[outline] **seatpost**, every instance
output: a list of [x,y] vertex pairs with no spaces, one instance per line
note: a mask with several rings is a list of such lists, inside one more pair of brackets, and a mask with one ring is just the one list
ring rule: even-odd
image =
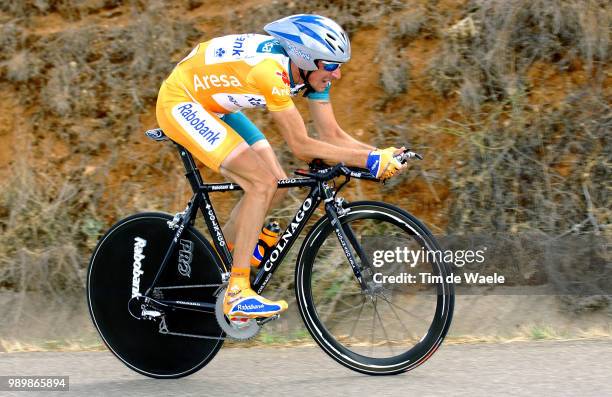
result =
[[185,169],[185,175],[189,182],[191,186],[194,193],[198,193],[199,187],[203,184],[203,180],[200,173],[190,152],[188,151],[182,146],[176,143],[175,143]]

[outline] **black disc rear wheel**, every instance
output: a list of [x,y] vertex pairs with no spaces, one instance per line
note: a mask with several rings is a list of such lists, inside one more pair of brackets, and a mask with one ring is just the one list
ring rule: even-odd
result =
[[[87,296],[90,313],[94,324],[108,348],[129,367],[142,374],[158,378],[176,378],[188,375],[200,369],[214,357],[223,344],[223,340],[209,339],[171,335],[160,333],[160,318],[153,320],[137,319],[129,313],[128,303],[133,296],[144,293],[152,283],[174,234],[175,230],[169,228],[166,222],[172,219],[171,215],[159,213],[142,213],[123,219],[113,226],[99,242],[90,261],[87,280]],[[186,226],[179,243],[157,285],[152,297],[157,299],[205,302],[213,304],[213,309],[208,312],[185,310],[165,310],[165,325],[170,331],[218,337],[224,336],[215,319],[213,293],[221,282],[221,267],[209,244],[201,234],[191,226]]]

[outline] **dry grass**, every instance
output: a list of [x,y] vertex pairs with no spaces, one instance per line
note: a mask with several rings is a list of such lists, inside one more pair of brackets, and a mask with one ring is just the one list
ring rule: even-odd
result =
[[407,6],[403,1],[395,0],[337,0],[331,1],[319,0],[304,2],[297,2],[290,0],[281,0],[252,10],[237,21],[240,29],[244,31],[259,32],[266,23],[291,14],[306,13],[313,13],[322,15],[333,19],[343,27],[350,35],[360,28],[375,26],[384,17],[396,11],[403,9]]
[[[174,64],[199,36],[199,32],[190,25],[177,21],[167,21],[156,3],[150,3],[145,6],[132,8],[133,18],[127,26],[104,28],[97,25],[87,25],[47,35],[26,34],[23,28],[11,22],[3,25],[2,46],[4,50],[0,60],[0,74],[22,89],[24,104],[37,104],[38,112],[34,115],[42,120],[53,119],[52,124],[44,123],[46,129],[52,127],[50,131],[69,141],[76,152],[91,151],[91,147],[84,146],[82,133],[97,136],[103,135],[106,141],[113,142],[133,133],[133,128],[138,128],[138,115],[147,106],[151,106],[156,99],[159,83],[171,70]],[[100,10],[113,5],[108,1],[90,2],[55,2],[44,7],[45,2],[22,3],[29,10],[38,7],[42,10],[52,11],[61,6],[76,13],[84,12],[88,9]],[[89,127],[85,132],[79,118],[89,119]],[[127,121],[132,128],[122,127]]]
[[51,176],[37,172],[28,165],[27,155],[16,161],[12,168],[12,176],[3,182],[0,197],[0,286],[18,291],[39,290],[58,296],[61,291],[82,289],[84,285],[85,270],[81,252],[93,248],[103,225],[96,216],[92,199],[95,187],[89,187],[77,178],[67,179],[61,178],[55,179]]
[[[188,34],[196,34],[194,30],[185,29],[185,27],[161,22],[159,14],[145,13],[137,17],[134,23],[125,28],[102,31],[94,26],[65,32],[43,42],[36,52],[42,55],[49,72],[40,77],[45,82],[42,93],[45,97],[50,98],[48,111],[77,116],[104,118],[110,121],[126,119],[132,114],[153,102],[157,93],[157,84],[174,67],[170,57],[179,49],[185,51]],[[142,43],[149,43],[146,47]],[[162,59],[159,54],[164,54]]]
[[[586,341],[609,340],[611,336],[609,330],[595,328],[578,331],[574,333],[570,333],[553,328],[532,325],[522,327],[516,335],[505,337],[497,335],[450,335],[445,338],[444,345],[472,344],[491,343],[499,344],[541,341]],[[23,352],[60,351],[64,352],[89,351],[107,351],[106,347],[100,340],[76,338],[63,340],[43,340],[36,342],[24,342],[17,339],[0,339],[0,352],[12,353]],[[262,332],[257,338],[247,341],[237,341],[229,340],[224,343],[224,348],[278,348],[301,347],[318,347],[305,329],[299,329],[291,333]]]
[[428,21],[426,9],[420,7],[414,8],[411,7],[407,13],[396,13],[391,19],[389,37],[395,40],[399,40],[406,42],[416,38],[423,30],[427,29]]
[[386,93],[385,102],[389,101],[406,92],[409,87],[409,83],[410,63],[401,59],[399,49],[390,41],[385,41],[380,44],[377,58],[374,61],[380,65],[380,73],[379,78],[380,84]]
[[[567,97],[561,106],[535,113],[526,102],[524,95],[516,95],[493,109],[484,117],[470,124],[448,123],[445,132],[459,136],[462,149],[454,154],[460,161],[449,177],[454,199],[450,207],[448,232],[470,235],[486,232],[494,239],[507,239],[505,252],[513,252],[511,256],[489,253],[492,269],[512,269],[515,261],[517,270],[532,267],[533,277],[541,282],[550,282],[558,293],[568,295],[562,299],[573,312],[604,309],[610,305],[609,286],[612,281],[609,253],[605,249],[612,237],[612,202],[608,191],[611,174],[612,145],[609,135],[612,124],[612,114],[609,103],[601,94],[585,91]],[[540,254],[532,255],[519,240],[526,238],[531,245],[538,246]]]
[[[184,184],[179,183],[172,196],[147,198],[146,193],[157,188],[152,184],[144,188],[134,183],[126,183],[122,188],[123,196],[111,197],[116,187],[108,176],[114,167],[122,165],[130,169],[133,175],[147,174],[146,182],[158,181],[174,166],[179,166],[171,146],[157,147],[153,155],[143,159],[145,153],[132,154],[126,158],[119,153],[132,135],[141,133],[140,114],[155,103],[159,83],[199,35],[196,29],[184,23],[164,18],[157,2],[133,2],[132,19],[127,25],[104,28],[88,24],[54,33],[39,35],[27,30],[29,16],[58,11],[64,18],[78,18],[86,14],[116,7],[122,3],[118,1],[37,1],[0,3],[0,8],[20,18],[1,25],[0,77],[13,84],[20,94],[22,105],[33,109],[28,115],[34,137],[32,145],[25,145],[16,151],[21,157],[12,166],[10,179],[3,182],[0,206],[0,223],[2,227],[0,255],[0,285],[18,290],[30,289],[51,292],[58,290],[82,288],[87,258],[103,230],[114,220],[135,208],[151,208],[157,202],[173,203],[185,193]],[[53,140],[61,141],[68,152],[55,157],[46,145]],[[46,159],[45,166],[57,170],[52,173],[39,173],[33,157],[42,154]],[[171,154],[173,163],[167,163]]]
[[6,339],[2,338],[0,341],[0,352],[12,353],[19,352],[59,351],[64,352],[89,351],[107,351],[106,347],[100,340],[86,340],[77,338],[75,339],[65,339],[45,340],[25,342],[16,338],[14,339]]
[[89,14],[98,12],[105,10],[111,9],[128,2],[123,0],[90,0],[86,1],[78,0],[22,0],[18,1],[8,0],[0,0],[0,10],[16,17],[27,17],[46,14],[52,12],[57,12],[65,18],[73,20],[78,19]]
[[535,61],[544,61],[560,71],[568,70],[579,60],[589,72],[601,79],[606,64],[610,59],[610,28],[612,14],[603,1],[595,0],[580,1],[576,0],[539,0],[535,1],[517,0],[497,0],[489,1],[473,0],[469,8],[472,12],[462,20],[447,28],[445,34],[444,50],[432,60],[430,72],[432,88],[442,95],[449,96],[461,87],[462,101],[473,110],[475,100],[480,103],[487,100],[497,101],[512,96],[521,85],[528,84],[522,80],[526,71]]
[[456,197],[451,210],[450,230],[471,231],[485,229],[507,232],[535,229],[550,233],[561,234],[572,230],[605,233],[612,217],[610,197],[607,190],[607,182],[610,178],[610,162],[612,150],[609,134],[612,123],[610,104],[605,98],[585,91],[568,97],[560,108],[534,114],[522,97],[516,96],[491,111],[486,117],[469,125],[449,122],[445,132],[459,135],[463,142],[462,164],[454,170],[451,179]]
[[[22,156],[15,161],[10,171],[11,178],[4,181],[0,201],[0,223],[2,230],[0,237],[0,285],[16,290],[39,290],[53,294],[66,289],[78,290],[83,288],[86,260],[104,228],[109,226],[102,214],[122,214],[137,206],[144,209],[159,201],[176,201],[176,196],[146,200],[142,187],[126,184],[123,188],[125,196],[109,199],[108,171],[121,162],[119,151],[132,134],[140,131],[139,113],[154,103],[159,83],[173,67],[173,57],[189,50],[189,42],[199,35],[195,29],[179,22],[169,22],[163,19],[159,9],[151,5],[142,7],[142,12],[134,11],[133,21],[126,26],[103,29],[95,25],[66,30],[43,36],[29,34],[21,27],[12,23],[2,25],[2,44],[1,75],[20,89],[23,106],[35,105],[33,113],[29,115],[36,138],[33,145],[24,144],[17,152]],[[160,178],[167,171],[166,160],[172,147],[158,149],[148,160],[142,160],[142,154],[130,156],[132,173],[154,173]],[[63,142],[69,152],[57,159],[47,158],[48,166],[67,172],[67,175],[40,173],[34,167],[33,156],[39,153],[50,154],[45,146],[50,135]],[[86,8],[67,2],[57,2],[49,5],[47,11],[60,7],[77,12],[87,12]],[[25,2],[20,12],[37,12],[31,7],[47,7],[44,2]],[[103,152],[109,153],[105,164],[90,160]],[[89,1],[87,7],[98,6]],[[102,8],[110,2],[100,2]],[[177,189],[177,193],[184,193],[184,189]]]

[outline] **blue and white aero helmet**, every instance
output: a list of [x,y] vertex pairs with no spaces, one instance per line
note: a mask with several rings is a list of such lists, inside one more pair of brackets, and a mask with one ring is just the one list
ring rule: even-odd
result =
[[337,23],[330,19],[322,16],[311,14],[297,14],[274,21],[264,26],[264,30],[278,40],[293,62],[301,69],[308,71],[317,69],[316,60],[322,60],[336,62],[347,62],[350,58],[351,53],[350,44],[347,34]]

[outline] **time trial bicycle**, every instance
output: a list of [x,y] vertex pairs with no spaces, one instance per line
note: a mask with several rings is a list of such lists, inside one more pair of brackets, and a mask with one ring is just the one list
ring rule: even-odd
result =
[[[440,259],[422,263],[437,282],[418,285],[387,281],[413,271],[415,265],[399,261],[380,267],[372,259],[372,250],[399,247],[428,252],[441,251],[431,232],[416,218],[402,209],[384,202],[364,201],[347,202],[337,194],[352,179],[379,181],[366,170],[337,164],[333,166],[311,165],[308,170],[295,170],[296,177],[278,181],[278,188],[308,188],[309,192],[276,244],[265,255],[251,285],[255,291],[261,294],[314,213],[322,203],[324,213],[306,234],[297,256],[293,286],[299,311],[309,333],[321,348],[336,361],[353,370],[370,375],[391,375],[411,370],[426,361],[440,346],[450,326],[454,307],[454,288],[447,280],[452,265]],[[241,326],[230,323],[222,312],[223,295],[229,279],[232,258],[210,198],[210,193],[242,190],[236,183],[204,183],[192,156],[185,148],[175,143],[184,166],[193,194],[185,210],[173,216],[166,213],[149,212],[135,214],[119,221],[101,238],[90,260],[87,277],[87,298],[92,321],[107,347],[126,365],[139,373],[156,378],[176,378],[192,374],[210,362],[228,338],[243,339],[253,338],[265,323],[276,318],[254,319]],[[199,209],[202,213],[212,244],[193,226]],[[168,140],[161,129],[146,131],[147,136],[157,141]],[[404,162],[421,156],[407,150],[399,159]]]

